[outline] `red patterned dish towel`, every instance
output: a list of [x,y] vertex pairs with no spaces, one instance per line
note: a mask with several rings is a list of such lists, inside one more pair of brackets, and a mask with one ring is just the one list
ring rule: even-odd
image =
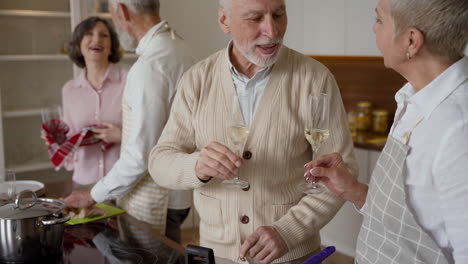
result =
[[70,129],[67,124],[61,120],[57,119],[53,119],[45,123],[42,124],[42,132],[48,144],[48,149],[49,157],[56,170],[59,170],[67,162],[72,162],[74,152],[81,146],[85,146],[97,144],[101,144],[101,151],[106,151],[112,147],[114,143],[107,143],[94,137],[91,129],[98,125],[91,125],[83,128],[80,133],[73,135],[69,138],[65,137]]

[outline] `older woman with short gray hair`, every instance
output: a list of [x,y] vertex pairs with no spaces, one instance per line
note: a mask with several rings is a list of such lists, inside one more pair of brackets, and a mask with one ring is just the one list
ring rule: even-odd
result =
[[377,16],[374,28],[377,44],[383,55],[385,66],[394,69],[409,81],[395,96],[398,106],[388,140],[374,171],[369,186],[358,182],[344,167],[340,154],[325,155],[308,165],[312,177],[320,177],[330,190],[359,207],[364,217],[357,244],[356,260],[358,264],[378,263],[468,263],[468,81],[468,60],[463,53],[468,42],[468,0],[380,0],[376,10]]

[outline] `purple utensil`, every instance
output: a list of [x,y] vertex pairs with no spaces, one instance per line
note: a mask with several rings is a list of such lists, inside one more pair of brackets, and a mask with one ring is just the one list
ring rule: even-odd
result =
[[306,260],[303,264],[319,264],[328,257],[335,252],[335,247],[333,246],[329,246],[324,249],[317,254],[313,256]]

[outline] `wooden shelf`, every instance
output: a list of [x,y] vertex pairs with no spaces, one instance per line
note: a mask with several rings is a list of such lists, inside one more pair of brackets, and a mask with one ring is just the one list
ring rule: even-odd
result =
[[0,10],[0,16],[5,16],[26,17],[47,18],[70,18],[70,13],[68,12],[49,11],[35,10],[15,10],[11,9],[13,10]]
[[20,54],[15,55],[13,54],[11,55],[0,55],[0,61],[69,61],[69,59],[68,55],[64,54],[26,54],[22,55]]
[[[71,62],[67,54],[23,54],[25,55],[17,54],[18,55],[13,54],[11,55],[0,55],[0,61],[69,61]],[[137,59],[138,57],[139,56],[133,53],[124,53],[123,58],[124,59]]]
[[110,13],[107,13],[99,12],[97,13],[92,13],[91,16],[96,16],[107,19],[111,19],[111,17]]
[[21,173],[40,170],[45,170],[54,168],[51,162],[35,162],[37,163],[33,163],[16,166],[6,168],[8,169],[6,170],[11,170],[15,172],[16,173]]
[[5,118],[13,118],[24,117],[41,116],[41,108],[34,108],[30,109],[15,110],[7,111],[3,111],[2,116]]

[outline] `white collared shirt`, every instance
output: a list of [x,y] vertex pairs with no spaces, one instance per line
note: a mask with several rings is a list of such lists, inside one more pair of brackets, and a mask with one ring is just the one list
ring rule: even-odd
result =
[[249,126],[252,121],[257,107],[260,101],[268,82],[270,75],[273,66],[266,67],[260,70],[251,78],[249,78],[243,74],[237,71],[237,70],[231,62],[229,54],[232,47],[233,43],[232,39],[228,45],[226,54],[229,67],[234,85],[236,89],[241,109],[244,119]]
[[463,58],[450,67],[420,91],[415,93],[414,89],[408,82],[395,96],[398,106],[393,127],[390,133],[395,139],[403,141],[404,134],[412,128],[419,119],[424,118],[414,130],[409,141],[410,151],[405,164],[407,199],[410,206],[414,211],[417,221],[434,239],[440,248],[448,255],[452,255],[456,263],[468,263],[468,59]]
[[[131,109],[132,117],[130,138],[125,146],[122,146],[120,157],[110,172],[93,187],[91,194],[95,201],[100,202],[107,200],[119,199],[132,188],[136,185],[147,170],[149,153],[156,144],[167,121],[177,84],[183,73],[193,64],[193,60],[182,40],[174,37],[173,31],[170,35],[165,34],[164,30],[169,29],[166,21],[162,21],[150,29],[140,41],[135,52],[140,56],[129,71],[123,99]],[[169,209],[185,209],[191,206],[192,195],[190,191],[178,191],[174,190],[169,192]]]

